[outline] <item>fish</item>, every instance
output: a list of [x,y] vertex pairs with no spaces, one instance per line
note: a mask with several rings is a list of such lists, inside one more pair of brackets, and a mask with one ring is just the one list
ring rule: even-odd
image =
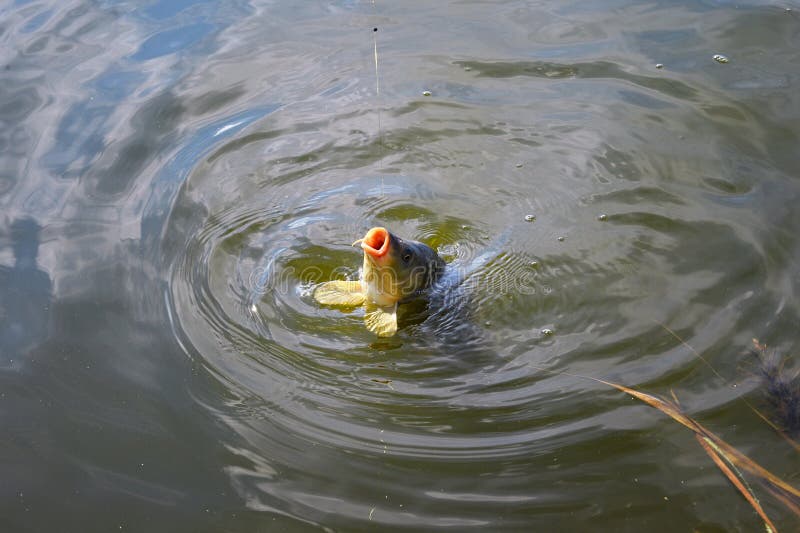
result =
[[391,337],[397,333],[397,311],[398,305],[420,297],[440,278],[445,269],[446,264],[436,251],[424,243],[400,238],[383,227],[372,227],[364,237],[354,242],[353,246],[360,245],[364,253],[359,280],[334,280],[325,282],[316,287],[312,297],[322,305],[349,307],[365,306],[364,322],[367,329],[380,337]]

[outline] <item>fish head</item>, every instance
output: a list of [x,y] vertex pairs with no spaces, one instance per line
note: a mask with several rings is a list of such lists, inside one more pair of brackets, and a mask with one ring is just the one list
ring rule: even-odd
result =
[[380,305],[390,305],[412,297],[428,287],[437,278],[444,266],[444,262],[432,248],[420,242],[404,240],[382,227],[374,227],[368,231],[364,238],[359,241],[364,254],[364,261],[362,271],[362,284],[369,299]]

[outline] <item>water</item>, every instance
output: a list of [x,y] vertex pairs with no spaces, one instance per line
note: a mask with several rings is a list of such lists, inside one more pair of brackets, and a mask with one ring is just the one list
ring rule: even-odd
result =
[[[49,1],[0,3],[0,459],[0,528],[4,531],[259,531],[474,530],[749,531],[763,527],[755,513],[709,460],[690,432],[651,407],[581,375],[607,379],[667,397],[673,391],[687,412],[780,476],[791,478],[798,466],[796,453],[744,404],[764,405],[747,363],[751,337],[788,354],[797,349],[800,200],[800,6],[795,2],[374,2]],[[432,245],[469,277],[452,311],[409,310],[396,337],[378,340],[365,330],[360,313],[318,307],[310,296],[314,282],[355,273],[361,258],[348,244],[376,224]],[[798,525],[788,509],[761,491],[765,509],[783,530]],[[372,28],[377,27],[382,94],[375,96]]]

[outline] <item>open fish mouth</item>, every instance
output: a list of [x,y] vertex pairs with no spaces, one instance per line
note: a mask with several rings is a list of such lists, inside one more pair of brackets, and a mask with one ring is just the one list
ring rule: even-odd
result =
[[[386,255],[390,248],[390,234],[384,227],[374,227],[368,231],[364,238],[360,240],[361,246],[365,253],[373,258],[378,259]],[[355,245],[360,241],[356,241]]]

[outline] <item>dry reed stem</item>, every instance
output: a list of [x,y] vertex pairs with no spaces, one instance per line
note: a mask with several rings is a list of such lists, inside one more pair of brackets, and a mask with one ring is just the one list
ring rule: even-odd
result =
[[727,463],[722,458],[710,439],[699,434],[695,434],[696,438],[706,452],[725,475],[728,479],[740,492],[756,511],[765,523],[765,528],[768,533],[777,533],[777,529],[764,511],[755,495],[749,487],[745,483],[741,477],[741,473],[733,471]]

